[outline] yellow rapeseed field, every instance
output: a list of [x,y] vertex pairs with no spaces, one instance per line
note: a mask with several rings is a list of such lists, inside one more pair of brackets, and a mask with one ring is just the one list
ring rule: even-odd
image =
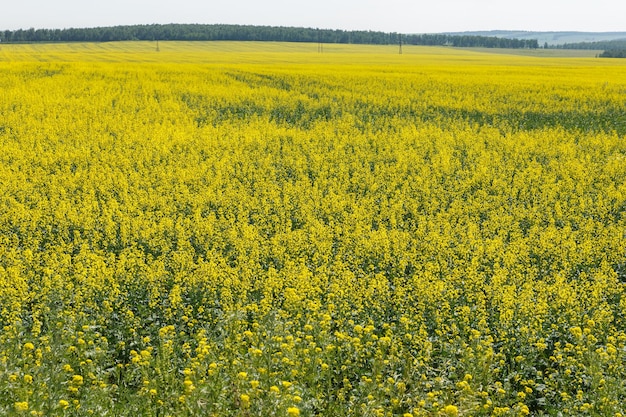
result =
[[519,56],[442,48],[381,46],[326,45],[320,54],[316,44],[160,42],[130,42],[97,44],[1,45],[0,55],[0,415],[5,416],[558,416],[626,416],[626,66],[615,60]]

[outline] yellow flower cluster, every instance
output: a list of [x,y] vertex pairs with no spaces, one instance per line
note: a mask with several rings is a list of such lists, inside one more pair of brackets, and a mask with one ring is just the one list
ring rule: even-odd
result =
[[612,61],[505,56],[441,48],[407,48],[401,57],[381,47],[329,46],[323,54],[311,53],[306,45],[163,42],[158,53],[149,42],[94,45],[2,45],[0,57],[0,415],[114,415],[447,416],[626,415],[626,287],[626,71]]

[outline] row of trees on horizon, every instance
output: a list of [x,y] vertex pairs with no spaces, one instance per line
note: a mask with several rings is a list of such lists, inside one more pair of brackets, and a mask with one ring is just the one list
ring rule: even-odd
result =
[[554,48],[563,49],[573,49],[596,50],[603,50],[608,51],[613,50],[626,49],[626,39],[618,39],[614,40],[586,42],[567,43],[559,45],[554,46]]
[[588,42],[573,43],[569,43],[557,46],[560,49],[576,49],[599,50],[604,50],[598,56],[602,58],[626,58],[626,39],[618,39],[616,40]]
[[622,49],[618,49],[606,50],[602,53],[598,56],[600,57],[607,58],[626,58],[626,48]]
[[359,44],[377,44],[382,45],[395,44],[422,45],[468,47],[513,48],[538,48],[538,41],[471,35],[425,34],[402,34],[393,32],[357,31],[288,27],[210,24],[153,24],[151,25],[139,25],[85,28],[49,29],[6,30],[0,33],[0,41],[11,43],[46,42],[99,42],[141,40],[213,41],[219,40],[305,42]]

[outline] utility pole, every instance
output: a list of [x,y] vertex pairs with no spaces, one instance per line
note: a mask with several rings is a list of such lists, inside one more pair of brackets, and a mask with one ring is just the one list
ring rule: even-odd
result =
[[156,51],[158,52],[160,51],[159,42],[157,38],[156,45]]
[[321,34],[319,29],[317,30],[318,40],[318,53],[323,53],[323,46],[321,40]]
[[402,52],[402,35],[400,34],[398,34],[399,48],[399,53],[401,56]]

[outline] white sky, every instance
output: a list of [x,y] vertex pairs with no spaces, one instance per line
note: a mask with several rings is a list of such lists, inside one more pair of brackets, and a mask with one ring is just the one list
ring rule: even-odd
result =
[[220,23],[310,27],[317,28],[415,33],[480,30],[587,31],[626,31],[626,0],[328,0],[99,0],[16,0],[3,2],[0,8],[0,30],[10,30],[34,28],[59,28],[161,23]]

